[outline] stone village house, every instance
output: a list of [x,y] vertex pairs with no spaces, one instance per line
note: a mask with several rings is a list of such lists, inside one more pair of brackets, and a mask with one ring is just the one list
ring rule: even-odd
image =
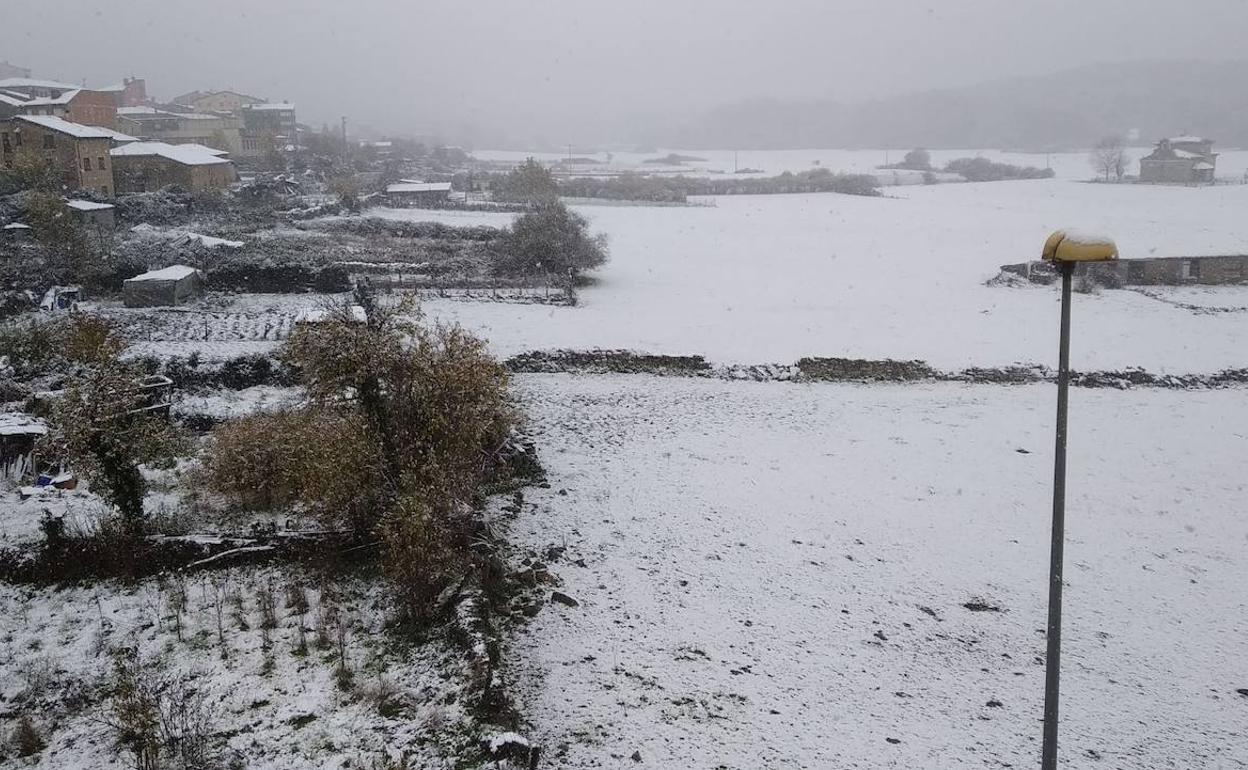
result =
[[0,122],[0,166],[12,168],[20,152],[36,153],[46,159],[58,173],[66,189],[87,191],[104,198],[111,198],[116,192],[110,151],[115,143],[129,138],[109,129],[72,123],[54,116],[17,116],[9,120]]
[[111,153],[118,191],[122,193],[155,191],[170,185],[177,185],[193,193],[227,189],[237,178],[234,166],[224,152],[196,144],[173,145],[160,142],[135,142],[115,148]]
[[1212,151],[1213,140],[1193,136],[1180,136],[1160,140],[1152,153],[1140,160],[1140,182],[1155,184],[1214,184],[1217,154]]

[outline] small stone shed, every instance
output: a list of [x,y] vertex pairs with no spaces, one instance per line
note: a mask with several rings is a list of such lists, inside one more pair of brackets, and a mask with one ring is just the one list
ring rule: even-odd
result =
[[180,305],[202,296],[205,284],[204,275],[194,267],[182,265],[175,265],[158,270],[146,272],[123,282],[123,299],[126,307],[151,307]]
[[115,214],[115,207],[111,204],[101,203],[89,200],[71,199],[66,202],[78,221],[89,228],[107,232],[111,232],[115,227],[116,223]]
[[48,432],[46,424],[40,419],[21,413],[0,413],[0,478],[18,481],[34,475],[35,468],[34,457],[34,449],[38,440]]
[[424,205],[435,205],[448,201],[452,188],[452,182],[424,182],[416,180],[403,180],[398,183],[388,185],[385,190],[385,197],[388,205],[398,207],[418,207]]

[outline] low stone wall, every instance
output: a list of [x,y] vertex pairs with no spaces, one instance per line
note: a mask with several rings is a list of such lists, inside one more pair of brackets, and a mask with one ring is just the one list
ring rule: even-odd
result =
[[[1086,276],[1107,287],[1165,285],[1225,285],[1248,284],[1248,255],[1218,255],[1214,256],[1122,259],[1111,262],[1078,264],[1075,276]],[[1052,264],[1040,261],[1001,265],[1002,273],[1020,276],[1034,283],[1048,284],[1054,282],[1058,276]]]

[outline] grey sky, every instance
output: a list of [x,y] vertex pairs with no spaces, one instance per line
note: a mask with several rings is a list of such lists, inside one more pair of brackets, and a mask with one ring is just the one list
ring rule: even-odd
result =
[[401,132],[441,132],[478,143],[589,142],[629,133],[627,127],[679,122],[717,104],[753,97],[848,99],[1052,71],[1095,61],[1171,58],[1238,58],[1248,21],[1246,0],[924,0],[616,0],[349,0],[210,0],[30,0],[10,4],[0,16],[0,58],[33,68],[38,75],[103,86],[131,73],[147,77],[150,92],[163,99],[194,88],[226,87],[299,104],[301,119],[316,125],[348,114],[354,124]]

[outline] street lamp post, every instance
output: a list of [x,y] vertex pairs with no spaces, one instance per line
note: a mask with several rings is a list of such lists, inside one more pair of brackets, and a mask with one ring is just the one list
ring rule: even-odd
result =
[[1069,374],[1070,319],[1073,276],[1077,263],[1116,260],[1118,256],[1115,244],[1108,238],[1078,234],[1068,231],[1056,231],[1047,239],[1042,254],[1043,259],[1054,263],[1059,269],[1062,281],[1053,506],[1048,615],[1046,638],[1047,644],[1042,756],[1041,770],[1055,770],[1057,766],[1058,711],[1060,690],[1060,662],[1065,500],[1067,419]]

